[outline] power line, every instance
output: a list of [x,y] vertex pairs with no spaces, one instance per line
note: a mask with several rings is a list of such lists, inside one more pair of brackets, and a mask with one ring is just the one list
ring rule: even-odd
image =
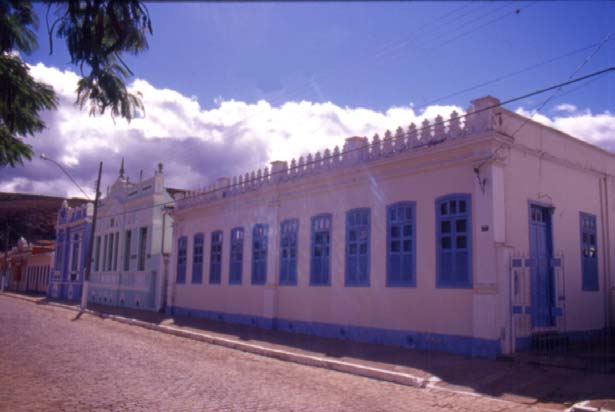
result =
[[[564,85],[555,88],[554,93],[547,97],[534,111],[531,117],[527,117],[525,121],[510,135],[513,137],[533,118],[533,116],[537,113],[550,101],[557,95]],[[586,57],[582,63],[575,70],[568,78],[568,81],[577,74],[600,50],[610,39],[612,37],[612,33],[607,35],[603,41],[597,46],[596,50]],[[498,146],[494,152],[477,167],[477,170],[481,168],[485,163],[497,155],[497,153],[504,147],[503,143]],[[582,77],[579,81],[585,80]]]
[[565,58],[570,57],[595,47],[601,44],[601,42],[597,42],[566,53],[549,59],[544,60],[518,70],[501,75],[492,79],[458,91],[445,96],[434,99],[423,104],[422,108],[449,98],[457,96],[506,79],[527,72],[544,65],[552,63]]
[[[575,76],[601,49],[610,39],[613,35],[612,33],[607,35],[603,41],[599,44],[594,52],[587,56],[581,64],[575,70],[569,77],[569,80]],[[556,89],[553,94],[549,96],[534,110],[534,114],[540,112],[551,100],[556,97],[563,86]],[[517,133],[524,127],[531,118],[530,116],[512,135],[513,137]]]
[[[604,75],[611,72],[615,72],[615,65],[607,68],[576,78],[527,93],[523,95],[508,99],[472,112],[457,116],[455,119],[463,119],[476,114],[522,100],[554,90],[560,89],[566,86]],[[304,167],[347,154],[368,148],[374,144],[369,142],[368,144],[360,147],[341,151],[336,155],[322,156],[319,161],[311,161],[277,172],[270,172],[269,177],[281,174],[287,174],[291,171],[300,167]],[[104,216],[106,218],[121,216],[131,213],[158,207],[172,205],[176,200],[165,202],[124,211],[116,214]],[[424,127],[417,128],[415,133],[420,134],[421,131],[429,129],[436,126],[443,125],[450,122],[453,118],[448,119],[437,122]],[[232,184],[223,188],[217,188],[194,196],[199,197],[226,190],[239,186],[239,184]],[[244,185],[258,180],[258,178],[243,180]],[[480,168],[483,164],[491,158],[487,158],[479,167]]]

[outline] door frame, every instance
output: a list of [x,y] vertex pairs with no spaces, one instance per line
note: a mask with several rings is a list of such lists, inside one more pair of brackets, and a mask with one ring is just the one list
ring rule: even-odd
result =
[[531,211],[532,207],[539,207],[545,209],[547,212],[546,232],[547,248],[549,255],[549,260],[547,263],[547,270],[551,285],[549,301],[549,312],[550,324],[543,326],[535,326],[534,302],[533,301],[534,283],[532,275],[532,269],[530,266],[530,298],[532,299],[531,306],[532,312],[530,316],[531,318],[530,322],[532,330],[539,329],[548,329],[556,327],[556,319],[552,312],[556,305],[556,295],[555,274],[551,262],[554,256],[554,238],[553,234],[554,230],[553,218],[555,207],[552,203],[547,203],[530,199],[527,203],[528,221],[528,256],[532,259],[531,240],[532,235],[530,227],[532,223]]

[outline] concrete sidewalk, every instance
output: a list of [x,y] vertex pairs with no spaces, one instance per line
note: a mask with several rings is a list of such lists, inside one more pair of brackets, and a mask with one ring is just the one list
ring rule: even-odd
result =
[[[436,390],[461,392],[479,396],[486,396],[507,401],[556,410],[571,408],[581,402],[585,402],[570,410],[605,411],[612,407],[615,399],[615,376],[592,372],[532,365],[506,360],[491,361],[441,353],[430,352],[311,336],[225,323],[216,321],[167,315],[159,313],[98,305],[91,305],[92,314],[135,325],[175,335],[307,365],[326,368],[391,382]],[[59,305],[77,311],[79,306],[73,302],[52,301],[44,297],[5,292],[6,296],[28,300],[37,304]]]

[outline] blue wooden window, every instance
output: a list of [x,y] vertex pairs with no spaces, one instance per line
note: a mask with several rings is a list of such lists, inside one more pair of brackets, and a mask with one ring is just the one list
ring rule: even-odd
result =
[[202,233],[200,233],[195,235],[193,240],[192,273],[192,283],[202,283],[203,273],[203,261],[204,241],[204,237]]
[[415,212],[415,202],[401,202],[387,206],[387,286],[416,286],[416,269]]
[[210,273],[209,284],[217,284],[221,283],[221,267],[222,255],[223,235],[223,231],[216,231],[211,234],[210,261]]
[[345,284],[351,286],[355,285],[362,286],[369,285],[370,245],[370,209],[366,208],[349,210],[346,215],[346,253]]
[[58,271],[62,269],[62,265],[64,249],[64,234],[63,232],[59,232],[58,236],[58,240],[55,255],[55,269],[58,270]]
[[124,255],[124,271],[129,271],[130,269],[131,241],[131,230],[127,230],[125,233]]
[[332,218],[331,214],[323,214],[312,217],[311,222],[311,251],[310,274],[310,285],[330,285],[330,251]]
[[598,274],[597,241],[596,218],[594,215],[584,213],[580,213],[581,235],[581,250],[582,272],[582,289],[584,290],[595,291],[599,289]]
[[72,249],[71,262],[71,270],[72,272],[76,272],[78,270],[79,266],[79,259],[80,239],[79,234],[75,234],[73,237]]
[[267,268],[268,231],[268,225],[264,224],[258,224],[253,227],[252,246],[252,284],[266,284]]
[[139,247],[138,252],[137,271],[145,271],[146,246],[148,228],[146,227],[141,227],[139,231]]
[[101,269],[103,272],[107,270],[106,265],[106,261],[108,242],[108,236],[106,233],[103,237],[103,249],[101,259],[102,257],[101,264]]
[[238,227],[231,230],[230,248],[231,252],[230,257],[230,263],[229,284],[242,284],[243,251],[244,231],[242,227]]
[[185,236],[178,239],[177,265],[177,272],[176,283],[186,283],[186,273],[187,251],[187,239]]
[[456,194],[439,198],[436,203],[437,247],[437,287],[463,288],[472,286],[471,256],[472,252],[471,243],[471,201],[469,195],[461,194]]
[[100,268],[100,255],[101,241],[101,237],[97,235],[96,239],[95,258],[95,271],[97,271],[98,272]]
[[282,285],[297,285],[297,250],[298,228],[299,224],[298,219],[290,219],[281,222],[280,229],[280,278],[279,283]]

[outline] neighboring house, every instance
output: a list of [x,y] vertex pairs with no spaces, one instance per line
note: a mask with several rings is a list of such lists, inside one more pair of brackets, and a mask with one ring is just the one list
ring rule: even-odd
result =
[[553,333],[575,338],[589,337],[613,321],[613,269],[615,265],[610,238],[615,235],[615,155],[498,106],[498,99],[487,97],[475,100],[466,117],[453,113],[450,121],[425,122],[369,141],[363,137],[348,138],[344,147],[291,162],[272,161],[272,168],[231,179],[221,177],[212,189],[176,196],[172,282],[168,290],[169,312],[341,338],[490,357],[526,348],[538,333]]
[[20,290],[29,292],[46,294],[48,290],[50,277],[54,258],[55,242],[51,241],[40,240],[29,245],[29,252],[26,257],[26,264],[24,270],[24,275]]
[[5,287],[10,290],[34,293],[46,293],[48,288],[55,246],[54,241],[42,240],[31,243],[28,243],[24,238],[20,238],[15,247],[0,256],[3,262],[2,265],[8,270]]
[[93,203],[87,203],[74,207],[69,207],[65,200],[57,214],[56,233],[56,248],[53,269],[48,292],[48,296],[55,298],[71,300],[80,300],[84,276],[86,259],[92,223]]
[[165,188],[161,163],[152,178],[134,183],[124,176],[124,165],[123,160],[119,175],[104,199],[100,201],[94,239],[91,276],[88,295],[88,301],[109,305],[158,310],[164,308],[164,293],[167,281],[167,261],[171,246],[172,219],[167,212],[174,202],[171,196],[179,190]]

